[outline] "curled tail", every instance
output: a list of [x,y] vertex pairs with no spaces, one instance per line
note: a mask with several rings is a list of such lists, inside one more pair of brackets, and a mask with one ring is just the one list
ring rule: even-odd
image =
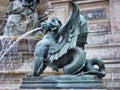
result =
[[[88,60],[85,65],[85,70],[86,72],[84,73],[89,74],[96,75],[101,78],[105,76],[106,73],[104,64],[102,60],[98,58],[93,58],[89,60]],[[93,66],[96,65],[99,67],[97,69]]]

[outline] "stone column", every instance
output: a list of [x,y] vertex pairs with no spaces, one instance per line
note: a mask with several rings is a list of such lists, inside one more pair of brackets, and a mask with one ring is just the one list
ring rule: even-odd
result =
[[110,4],[110,8],[111,22],[111,27],[112,33],[116,33],[120,32],[120,0],[109,0]]

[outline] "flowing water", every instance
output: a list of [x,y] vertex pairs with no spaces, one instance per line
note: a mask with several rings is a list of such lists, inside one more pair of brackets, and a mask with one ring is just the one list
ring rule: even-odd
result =
[[[2,36],[2,37],[0,37],[0,39],[2,44],[1,52],[0,52],[0,55],[1,57],[0,57],[0,62],[4,57],[19,41],[28,35],[36,31],[41,30],[41,27],[40,28],[36,28],[36,29],[31,30],[22,35],[20,37],[16,39],[16,41],[14,41],[14,42],[13,41],[9,41],[9,43],[7,44],[7,46],[6,46],[6,42],[4,41],[5,38],[13,38],[8,36]],[[13,43],[12,42],[13,42]]]

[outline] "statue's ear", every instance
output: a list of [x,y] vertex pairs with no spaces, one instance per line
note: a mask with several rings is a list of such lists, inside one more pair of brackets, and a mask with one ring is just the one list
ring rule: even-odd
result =
[[62,25],[62,22],[59,20],[58,22],[61,28]]

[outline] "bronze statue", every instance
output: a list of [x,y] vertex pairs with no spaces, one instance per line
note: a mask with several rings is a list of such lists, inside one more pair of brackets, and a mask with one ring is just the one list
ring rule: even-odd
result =
[[[88,60],[86,59],[86,55],[84,51],[84,45],[86,44],[87,34],[88,34],[87,23],[85,19],[80,13],[78,8],[74,2],[70,1],[70,3],[72,6],[72,10],[70,14],[69,18],[65,25],[62,25],[60,21],[56,18],[55,17],[50,19],[46,21],[42,24],[42,27],[45,33],[45,35],[43,39],[37,43],[34,55],[35,55],[35,60],[34,69],[32,73],[27,75],[27,77],[38,76],[40,76],[46,67],[47,66],[51,66],[54,70],[59,71],[59,68],[63,68],[64,74],[78,74],[80,75],[83,71],[83,74],[91,74],[99,76],[100,78],[104,76],[105,76],[105,68],[103,63],[101,59],[95,58]],[[99,69],[96,69],[92,66],[95,65],[95,64],[99,66]]]

